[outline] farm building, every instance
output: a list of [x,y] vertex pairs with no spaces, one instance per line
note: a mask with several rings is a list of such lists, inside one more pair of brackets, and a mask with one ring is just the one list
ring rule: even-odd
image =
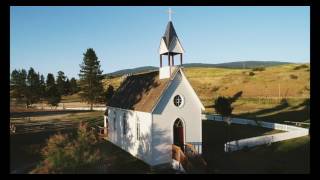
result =
[[[160,58],[160,64],[159,71],[130,75],[124,79],[121,85],[107,105],[104,121],[104,125],[107,134],[108,140],[134,156],[153,166],[172,163],[173,147],[179,147],[183,151],[190,147],[194,151],[201,154],[202,150],[202,126],[201,113],[205,108],[184,74],[182,66],[183,56],[184,51],[176,33],[173,24],[169,19],[164,36],[161,39],[159,50]],[[174,56],[180,55],[180,65],[174,65]],[[163,66],[162,59],[163,55],[168,57],[168,66]]]

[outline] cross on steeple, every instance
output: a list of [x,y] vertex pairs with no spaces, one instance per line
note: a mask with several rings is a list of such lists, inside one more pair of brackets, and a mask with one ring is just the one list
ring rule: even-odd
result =
[[167,13],[169,14],[169,21],[172,21],[172,19],[171,15],[174,13],[171,9],[170,7]]
[[[167,12],[169,15],[169,21],[166,28],[165,32],[160,41],[159,53],[160,57],[160,62],[159,79],[163,79],[171,77],[171,68],[175,65],[174,56],[179,55],[180,55],[180,66],[182,66],[183,62],[182,62],[184,50],[177,35],[172,22],[172,14],[173,12],[170,7]],[[167,56],[168,58],[168,66],[163,67],[162,64],[162,56]],[[184,100],[179,99],[178,98],[177,103],[182,103],[180,102]]]

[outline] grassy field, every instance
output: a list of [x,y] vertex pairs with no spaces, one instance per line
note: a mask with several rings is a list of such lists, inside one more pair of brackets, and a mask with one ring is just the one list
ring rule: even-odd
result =
[[226,135],[226,126],[223,122],[203,121],[203,155],[208,164],[208,173],[310,173],[310,137],[308,136],[275,143],[271,145],[265,145],[245,150],[229,153],[223,153],[223,144],[229,139],[237,139],[273,133],[277,133],[275,131],[271,131],[267,129],[240,125],[232,125],[228,132],[229,136]]
[[[309,172],[310,150],[310,139],[308,136],[304,137],[272,144],[268,146],[260,146],[247,150],[230,153],[224,153],[223,148],[223,144],[228,140],[233,140],[275,133],[279,133],[280,131],[256,127],[232,124],[229,129],[227,134],[226,123],[210,121],[203,121],[203,156],[208,164],[206,173],[305,173]],[[102,159],[97,165],[80,173],[162,173],[174,173],[174,171],[166,169],[161,171],[153,169],[143,162],[135,158],[126,152],[109,142],[102,140],[99,144],[99,148],[102,153]],[[43,132],[34,134],[16,135],[10,137],[10,159],[11,173],[28,173],[41,161],[40,150],[44,145],[48,137],[55,132]],[[66,130],[62,132],[70,133],[74,132],[74,130]]]
[[[243,92],[242,96],[233,105],[234,109],[233,114],[240,117],[277,122],[291,121],[308,122],[310,121],[309,104],[308,100],[310,97],[310,65],[307,63],[305,67],[295,64],[289,64],[264,68],[266,69],[262,71],[255,71],[251,69],[239,69],[217,68],[184,68],[184,71],[187,77],[206,108],[205,113],[215,113],[213,106],[214,99],[220,96],[232,96],[239,91]],[[109,79],[105,79],[104,82],[105,87],[111,84],[116,88],[120,85],[121,81],[120,77]],[[285,98],[287,101],[286,106],[281,103],[281,98]],[[251,71],[255,74],[252,76],[248,75]],[[280,100],[279,97],[279,85],[280,87]]]
[[[270,109],[278,106],[282,98],[288,99],[289,107],[294,107],[304,102],[305,100],[310,98],[310,65],[306,63],[306,67],[298,68],[302,65],[294,64],[289,64],[287,65],[283,65],[268,67],[261,71],[255,71],[252,69],[240,69],[218,68],[184,68],[185,74],[206,108],[205,113],[214,113],[214,110],[212,106],[215,98],[219,96],[232,96],[236,93],[242,91],[243,93],[240,99],[234,103],[234,109],[233,113],[236,115],[255,112],[266,109]],[[79,95],[75,94],[71,96],[63,96],[61,102],[71,106],[81,105],[82,106],[88,106],[82,103],[81,102]],[[119,87],[123,79],[120,77],[116,77],[112,78],[108,78],[103,80],[105,90],[110,85],[114,86],[115,90]],[[282,109],[283,113],[290,109]],[[249,75],[250,71],[254,73],[254,75]]]
[[[213,104],[215,98],[219,96],[231,96],[240,91],[243,91],[242,97],[233,104],[234,108],[233,116],[282,123],[289,121],[310,122],[309,98],[310,94],[310,66],[303,68],[297,69],[298,65],[289,64],[267,68],[263,71],[254,71],[250,69],[201,68],[185,68],[184,72],[206,108],[205,113],[214,113]],[[304,137],[277,143],[267,146],[262,146],[228,154],[223,153],[223,144],[228,140],[233,140],[279,132],[257,127],[233,125],[227,131],[225,124],[211,121],[203,121],[203,154],[208,163],[208,173],[215,173],[305,173],[309,172],[310,150],[310,137]],[[42,131],[44,132],[10,135],[10,163],[11,171],[15,173],[29,172],[41,158],[39,153],[47,138],[58,131]],[[10,107],[10,122],[20,125],[35,123],[65,123],[85,121],[89,122],[98,121],[102,124],[103,112],[74,111],[36,110],[25,109],[21,107]],[[145,164],[110,143],[104,142],[100,147],[104,152],[102,165],[96,168],[96,173],[159,173],[151,169]],[[69,104],[73,106],[86,105],[80,101],[80,97],[76,94],[62,97],[62,103]],[[104,80],[104,88],[111,84],[117,89],[123,80],[119,77]],[[281,98],[286,98],[286,102],[280,102],[279,95],[279,83],[281,91]],[[72,129],[62,130],[71,133]],[[252,71],[254,75],[248,75]]]
[[[185,68],[184,71],[190,82],[204,104],[207,108],[206,112],[213,112],[212,104],[214,99],[219,96],[231,96],[240,91],[243,92],[241,99],[235,104],[235,113],[241,113],[244,111],[255,111],[275,106],[279,101],[279,84],[280,86],[280,97],[284,98],[285,97],[297,103],[302,102],[310,96],[309,87],[310,89],[310,72],[308,71],[309,67],[296,70],[294,69],[299,65],[288,64],[290,65],[284,65],[265,68],[265,71],[253,71],[250,69],[235,69],[213,68]],[[253,72],[256,74],[250,77],[249,72]],[[297,79],[292,79],[291,75],[297,76]]]
[[[11,171],[16,172],[14,171],[21,172],[19,171],[25,172],[32,169],[41,158],[40,155],[40,150],[44,145],[48,137],[56,133],[61,132],[73,132],[78,126],[80,121],[88,122],[86,123],[91,124],[103,125],[103,112],[99,111],[43,111],[35,110],[33,111],[29,109],[28,113],[24,111],[20,112],[11,112],[10,122],[15,124],[17,129],[15,134],[10,134],[10,165]],[[25,133],[25,128],[29,128],[28,133]],[[39,130],[39,124],[43,129]],[[57,123],[61,126],[56,127]]]

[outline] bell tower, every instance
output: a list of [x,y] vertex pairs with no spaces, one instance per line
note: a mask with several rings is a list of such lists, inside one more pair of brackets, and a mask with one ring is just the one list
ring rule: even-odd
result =
[[[184,50],[179,40],[175,30],[171,19],[171,14],[173,13],[170,8],[168,12],[169,14],[169,21],[167,25],[165,33],[161,39],[160,44],[159,51],[160,57],[159,78],[162,79],[169,78],[175,67],[174,56],[176,55],[180,55],[180,66],[182,66],[183,62],[183,56]],[[167,56],[168,61],[168,65],[167,66],[163,64],[163,57]]]

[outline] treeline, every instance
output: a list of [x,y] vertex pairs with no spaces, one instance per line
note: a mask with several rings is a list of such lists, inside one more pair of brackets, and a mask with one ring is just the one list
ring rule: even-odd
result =
[[27,108],[31,105],[38,102],[46,101],[53,106],[57,106],[61,99],[61,95],[71,95],[78,92],[80,89],[75,78],[68,79],[62,71],[58,71],[56,79],[52,73],[48,73],[46,79],[45,79],[44,75],[35,72],[35,70],[31,67],[28,72],[24,69],[18,70],[13,70],[11,74],[10,85],[10,97],[15,98],[18,103],[24,103]]
[[68,79],[62,71],[58,72],[55,80],[54,74],[48,73],[46,79],[45,79],[43,75],[35,72],[35,70],[31,67],[28,72],[24,69],[20,70],[13,70],[11,74],[10,85],[10,97],[16,99],[18,103],[24,103],[27,108],[31,105],[40,101],[46,100],[51,106],[57,106],[61,99],[61,95],[71,95],[75,93],[79,94],[82,100],[90,104],[90,108],[92,111],[94,103],[106,103],[110,100],[114,93],[114,89],[112,85],[109,85],[107,89],[105,90],[102,83],[103,77],[100,62],[95,52],[92,48],[88,48],[84,54],[82,63],[80,65],[79,82],[77,82],[75,78]]

